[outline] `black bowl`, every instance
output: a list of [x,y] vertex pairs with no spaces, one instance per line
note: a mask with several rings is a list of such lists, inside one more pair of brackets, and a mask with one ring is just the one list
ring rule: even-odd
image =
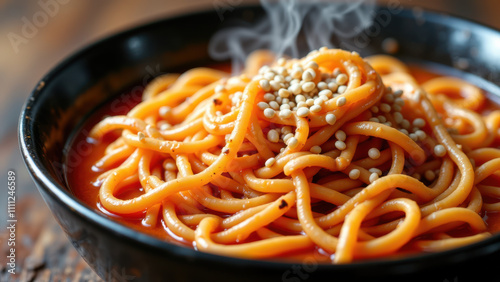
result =
[[[150,281],[291,281],[396,280],[463,281],[480,276],[499,278],[495,265],[500,258],[500,234],[475,244],[439,253],[419,255],[396,259],[379,259],[345,265],[332,265],[320,264],[311,259],[295,263],[238,259],[209,254],[171,244],[133,230],[103,216],[74,197],[66,184],[63,170],[74,165],[63,160],[71,136],[85,118],[101,104],[134,85],[142,85],[161,72],[212,63],[207,52],[207,45],[212,35],[232,19],[242,19],[251,23],[264,14],[260,7],[239,7],[224,14],[225,20],[221,22],[216,10],[167,19],[133,29],[108,38],[84,49],[62,62],[41,80],[27,101],[20,117],[19,134],[20,147],[28,169],[46,203],[74,246],[99,276],[106,280],[129,281],[133,280]],[[378,8],[373,25],[354,37],[335,39],[340,46],[354,49],[364,55],[384,53],[383,40],[390,37],[398,41],[399,48],[394,55],[437,66],[460,67],[457,75],[463,75],[494,95],[500,95],[499,84],[500,53],[493,44],[500,42],[500,32],[479,24],[442,14],[395,8]],[[85,157],[87,151],[81,147],[78,156]]]

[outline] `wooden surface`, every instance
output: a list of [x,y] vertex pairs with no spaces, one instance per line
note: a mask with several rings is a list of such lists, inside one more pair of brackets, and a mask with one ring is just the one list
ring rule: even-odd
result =
[[[80,257],[66,238],[41,199],[27,173],[18,150],[16,129],[18,116],[22,105],[36,83],[45,73],[62,59],[76,50],[99,38],[123,29],[159,18],[194,10],[226,8],[229,13],[232,5],[243,5],[245,0],[198,0],[194,1],[150,0],[137,1],[123,0],[104,1],[58,0],[25,1],[20,0],[0,0],[0,120],[3,124],[0,128],[0,256],[0,281],[101,281]],[[387,0],[383,2],[400,3],[420,8],[429,8],[440,11],[446,11],[500,28],[500,20],[497,14],[500,9],[500,1],[494,0],[470,1],[466,0],[419,1],[415,0]],[[7,271],[8,238],[9,234],[5,227],[7,223],[7,200],[7,171],[15,171],[17,177],[16,184],[16,212],[18,223],[16,230],[16,275],[10,275]],[[26,25],[37,23],[31,31]],[[39,3],[51,3],[48,9]]]

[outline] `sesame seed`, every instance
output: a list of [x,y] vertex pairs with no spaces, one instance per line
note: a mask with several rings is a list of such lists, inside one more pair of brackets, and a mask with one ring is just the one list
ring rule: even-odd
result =
[[306,100],[305,96],[303,95],[296,95],[295,98],[296,103],[305,102]]
[[335,143],[335,147],[340,150],[342,150],[346,149],[346,145],[345,142],[338,140]]
[[314,79],[316,78],[316,73],[314,69],[312,68],[308,68],[303,72],[306,73],[310,73],[310,74],[313,80]]
[[280,83],[285,82],[285,79],[283,75],[276,75],[273,80]]
[[292,149],[297,147],[298,145],[298,139],[296,137],[292,137],[288,139],[287,145],[291,148],[292,148]]
[[256,105],[262,110],[266,110],[264,109],[269,108],[269,104],[265,102],[260,102]]
[[426,134],[425,132],[421,130],[417,130],[416,132],[415,130],[415,133],[420,141],[424,140],[426,138]]
[[265,65],[261,67],[258,72],[260,73],[258,74],[263,74],[269,70],[271,68],[267,65]]
[[272,158],[267,159],[265,163],[265,166],[269,168],[269,167],[273,166],[276,162],[276,159],[274,157],[270,157]]
[[434,171],[430,170],[426,170],[424,174],[424,177],[429,181],[431,181],[435,179],[436,175]]
[[334,69],[332,73],[335,77],[341,74],[341,72],[340,67],[339,69],[338,67]]
[[336,102],[337,107],[340,107],[345,105],[346,103],[347,102],[345,97],[339,97]]
[[340,85],[344,85],[347,82],[348,78],[346,74],[339,74],[336,78],[336,83]]
[[370,148],[368,152],[368,156],[372,159],[378,159],[380,156],[380,151],[376,148]]
[[138,132],[137,134],[139,141],[143,141],[145,138],[145,134],[142,132]]
[[286,144],[287,142],[290,138],[294,137],[294,134],[292,133],[287,133],[287,134],[283,136],[283,140]]
[[224,85],[217,85],[214,90],[216,93],[219,93],[225,90],[225,89]]
[[282,89],[284,88],[280,89],[278,92],[278,95],[283,98],[286,98],[290,96],[290,91],[286,89]]
[[434,154],[439,157],[444,157],[446,155],[447,151],[445,147],[443,145],[439,144],[434,147]]
[[271,131],[270,129],[267,135],[267,139],[271,142],[276,143],[279,141],[279,134],[275,129],[271,129]]
[[324,104],[325,100],[319,97],[315,99],[314,100],[314,105],[316,105],[320,106]]
[[380,176],[376,173],[371,173],[370,177],[369,178],[370,183],[372,183],[378,179],[379,177]]
[[313,90],[315,87],[315,86],[314,82],[305,82],[302,86],[302,90],[305,92],[309,92]]
[[267,71],[264,75],[264,78],[270,81],[274,79],[275,74],[276,75],[273,71],[269,70],[271,71]]
[[302,77],[301,77],[303,81],[309,82],[313,80],[313,76],[312,73],[306,70],[302,73]]
[[281,83],[277,82],[273,80],[269,82],[272,90],[276,91],[280,89],[281,87]]
[[275,116],[275,112],[274,110],[270,108],[266,108],[263,113],[265,114],[263,115],[267,118],[273,118]]
[[347,136],[346,137],[346,133],[342,130],[337,130],[335,134],[335,136],[338,140],[343,141],[345,141]]
[[409,135],[410,139],[411,139],[416,142],[417,140],[418,142],[418,136],[414,133],[410,133]]
[[274,94],[270,93],[265,93],[263,97],[267,102],[274,101],[276,97]]
[[[288,118],[292,116],[292,111],[289,109],[281,109],[279,113],[279,117],[284,118]],[[283,106],[285,106],[284,104]],[[286,106],[288,106],[287,104]]]
[[349,178],[354,180],[359,178],[361,173],[359,169],[352,169],[349,173]]
[[316,145],[314,147],[313,145],[310,149],[310,152],[314,154],[320,154],[322,150],[320,146]]
[[276,101],[272,101],[268,103],[270,104],[269,105],[272,109],[277,110],[278,110],[280,106],[278,102]]
[[330,113],[326,115],[325,119],[328,124],[333,125],[336,123],[336,116],[334,114]]
[[342,85],[337,88],[337,93],[342,94],[346,91],[347,87],[348,86]]
[[284,134],[288,134],[292,132],[292,130],[291,126],[290,126],[286,125],[288,126],[283,126],[281,129],[281,133]]
[[292,69],[291,75],[294,79],[298,79],[302,77],[302,70],[295,68],[296,69]]
[[402,96],[403,92],[402,90],[398,90],[394,92],[393,91],[393,95],[397,98]]
[[422,179],[421,178],[421,175],[419,173],[415,173],[411,176],[414,178],[418,180]]
[[406,129],[402,128],[404,129],[400,129],[399,131],[406,135],[410,134],[409,133]]
[[369,121],[374,122],[375,122],[379,123],[380,121],[377,117],[373,117],[369,119]]
[[320,96],[325,96],[329,98],[331,98],[333,95],[332,91],[329,89],[325,89],[321,90],[318,94]]
[[309,115],[309,109],[306,107],[299,107],[297,110],[297,116],[301,117],[305,117]]
[[371,168],[370,167],[369,172],[374,173],[375,173],[379,176],[383,175],[382,174],[382,171],[380,169],[373,167],[375,168]]
[[324,90],[328,88],[328,84],[326,82],[322,81],[321,81],[317,83],[317,88],[320,90]]
[[393,117],[396,123],[399,124],[401,123],[404,118],[402,114],[399,112],[395,112],[393,115]]
[[385,103],[382,103],[380,106],[380,110],[385,113],[387,113],[391,111],[391,106]]
[[318,69],[319,67],[319,66],[315,61],[311,61],[307,63],[306,68]]
[[160,130],[164,131],[169,129],[170,127],[171,129],[171,125],[167,123],[162,123],[160,126]]
[[163,106],[159,108],[159,115],[164,118],[171,112],[171,108],[167,106]]
[[379,112],[379,107],[375,106],[372,106],[370,110],[371,110],[371,112],[376,114],[377,113]]
[[377,117],[381,123],[385,123],[387,120],[385,116],[381,115],[377,116]]
[[400,124],[402,128],[407,129],[410,127],[410,123],[407,119],[403,119]]
[[323,108],[319,105],[312,105],[310,108],[310,112],[315,113],[317,113],[321,111],[322,109]]
[[301,101],[303,102],[299,102],[297,105],[297,108],[303,107],[307,107],[307,105],[305,101]]
[[413,126],[420,128],[424,127],[425,125],[425,120],[421,118],[417,118],[413,120]]
[[394,104],[401,106],[404,106],[405,104],[405,102],[403,98],[397,97],[396,99],[395,97]]
[[310,107],[310,106],[314,105],[314,99],[310,98],[306,100],[306,105]]
[[282,100],[282,104],[280,106],[280,110],[289,109],[291,108],[289,104],[288,105],[288,100],[287,102],[283,101]]
[[287,89],[291,92],[296,95],[301,93],[302,89],[300,85],[301,84],[294,84],[292,85]]
[[332,92],[336,92],[337,91],[339,86],[334,82],[330,82],[329,84],[328,82],[328,87]]

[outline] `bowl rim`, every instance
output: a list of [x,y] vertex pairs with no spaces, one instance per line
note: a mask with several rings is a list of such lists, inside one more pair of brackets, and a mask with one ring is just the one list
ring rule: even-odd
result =
[[[213,10],[203,9],[157,19],[105,36],[82,47],[56,64],[51,70],[40,79],[24,103],[19,117],[18,130],[18,141],[22,157],[30,175],[37,185],[38,189],[48,194],[62,205],[82,219],[95,225],[100,229],[105,230],[117,236],[165,254],[170,254],[186,258],[249,267],[287,269],[302,262],[296,261],[257,259],[249,259],[219,255],[195,250],[191,248],[171,243],[133,229],[104,216],[75,197],[70,193],[69,188],[58,184],[56,179],[52,178],[40,160],[41,157],[35,149],[36,140],[30,133],[33,121],[32,117],[33,106],[44,93],[45,85],[49,83],[74,62],[86,56],[102,46],[140,33],[144,30],[172,21],[204,14],[214,13]],[[440,258],[450,257],[458,255],[451,263],[458,263],[497,251],[500,247],[492,248],[491,243],[500,242],[500,232],[486,239],[460,247],[434,253],[420,253],[396,258],[388,257],[356,261],[348,264],[333,264],[321,263],[317,264],[317,270],[338,271],[344,270],[355,271],[363,267],[405,267],[412,265],[424,263],[423,269],[432,264],[438,266],[446,264]],[[423,8],[422,15],[427,22],[440,23],[444,20],[449,21],[449,25],[455,24],[466,25],[470,28],[487,30],[496,33],[500,36],[500,31],[488,25],[463,17],[459,17],[449,13],[439,12]],[[397,15],[403,17],[411,17],[411,9],[403,5],[402,11]],[[256,5],[242,5],[235,9],[244,9],[259,7]]]

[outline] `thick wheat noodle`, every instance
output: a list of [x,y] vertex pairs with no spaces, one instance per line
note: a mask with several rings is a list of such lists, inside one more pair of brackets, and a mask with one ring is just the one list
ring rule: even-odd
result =
[[473,128],[472,132],[464,134],[452,134],[452,136],[456,142],[464,145],[471,149],[475,149],[482,145],[488,134],[488,130],[486,126],[483,118],[477,113],[467,109],[458,108],[458,107],[450,103],[444,103],[444,108],[447,116],[456,117],[460,117],[461,119],[465,119],[469,121]]
[[452,77],[439,77],[430,80],[422,84],[422,88],[426,91],[433,94],[438,95],[443,95],[448,96],[460,107],[473,110],[478,110],[484,103],[486,99],[482,92],[478,87],[458,78]]
[[[103,172],[96,178],[101,184],[98,200],[108,212],[127,218],[127,214],[144,213],[143,224],[149,228],[161,228],[160,217],[174,238],[199,250],[224,255],[248,258],[272,258],[292,252],[322,250],[332,255],[333,263],[349,263],[358,259],[388,256],[406,246],[428,251],[437,251],[478,241],[490,236],[481,212],[500,210],[500,187],[493,183],[500,175],[500,149],[493,148],[497,141],[500,111],[493,111],[485,117],[478,111],[486,101],[480,89],[457,78],[434,78],[420,86],[405,64],[390,56],[374,56],[363,60],[358,54],[334,49],[320,49],[299,60],[288,60],[271,65],[275,76],[287,69],[291,79],[279,80],[266,90],[261,81],[266,74],[262,64],[276,59],[270,52],[260,51],[249,56],[244,74],[230,78],[226,73],[207,68],[195,68],[181,75],[167,74],[156,79],[145,88],[142,102],[125,115],[105,118],[91,129],[90,137],[100,140],[109,132],[121,130],[121,136],[110,143],[94,166]],[[319,99],[320,81],[324,88],[338,81],[329,98],[314,103],[321,106],[320,112],[313,112],[312,104],[307,116],[298,116],[299,101],[296,94],[276,89],[293,81],[291,74],[297,63],[311,71],[309,80],[319,89],[308,98]],[[137,184],[144,190],[138,196],[123,199],[120,191]],[[279,110],[270,102],[268,93],[276,103],[294,102]],[[284,143],[285,130],[291,130],[294,140]],[[454,236],[454,229],[464,230],[465,225],[468,231],[459,237]],[[442,120],[456,127],[449,132]],[[278,140],[273,140],[270,129],[279,134]],[[284,109],[291,109],[292,115],[279,114]],[[340,94],[334,91],[342,86],[346,89]],[[419,126],[416,118],[423,119],[425,124]],[[348,78],[341,83],[340,72]],[[275,112],[265,111],[266,105]]]
[[123,145],[125,146],[116,147],[118,148],[111,150],[107,153],[100,159],[96,162],[96,166],[105,169],[119,162],[124,160],[130,156],[135,150],[135,148],[127,145]]

